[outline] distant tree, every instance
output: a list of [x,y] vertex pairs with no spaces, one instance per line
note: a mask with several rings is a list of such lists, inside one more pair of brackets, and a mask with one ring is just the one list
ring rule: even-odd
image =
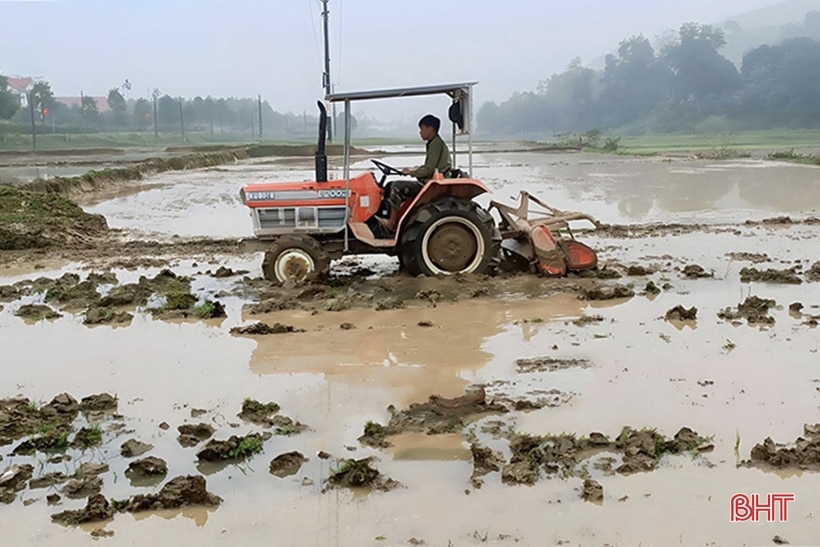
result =
[[599,97],[602,126],[607,127],[618,126],[629,123],[643,116],[650,114],[654,107],[667,96],[670,77],[669,71],[656,59],[655,51],[648,39],[639,34],[621,42],[617,54],[607,56],[602,83],[603,88]]
[[127,102],[119,90],[119,88],[113,88],[108,91],[107,102],[108,106],[112,113],[114,124],[118,126],[122,126],[126,123],[127,113]]
[[0,75],[0,119],[8,120],[13,117],[20,107],[21,103],[17,95],[13,93],[9,90],[7,79]]
[[133,111],[133,116],[134,122],[137,126],[142,127],[150,123],[153,109],[151,102],[141,97],[134,102]]
[[717,97],[735,91],[741,83],[736,67],[718,52],[727,43],[722,29],[695,23],[686,23],[679,30],[679,43],[669,48],[665,55],[665,59],[674,74],[672,82],[672,89],[678,101],[694,100],[699,110],[706,97]]
[[179,113],[177,100],[166,94],[159,98],[157,104],[157,110],[158,124],[163,127],[172,127],[176,128],[178,125]]
[[33,85],[30,95],[35,109],[42,115],[46,109],[51,109],[54,105],[54,95],[48,82],[38,82]]
[[99,113],[96,101],[93,97],[87,96],[83,96],[81,100],[81,109],[83,121],[89,124],[96,124],[99,118]]

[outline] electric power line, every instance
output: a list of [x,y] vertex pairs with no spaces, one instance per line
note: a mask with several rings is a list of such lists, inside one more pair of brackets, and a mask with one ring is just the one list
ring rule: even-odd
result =
[[314,0],[308,0],[309,16],[313,32],[313,36],[317,63],[320,67],[322,64],[322,57],[320,51],[317,32],[313,10],[312,1]]

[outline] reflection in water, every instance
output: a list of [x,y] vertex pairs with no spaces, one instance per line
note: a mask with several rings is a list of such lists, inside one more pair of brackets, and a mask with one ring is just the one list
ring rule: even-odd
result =
[[155,516],[167,520],[173,520],[180,517],[186,519],[192,520],[198,527],[203,527],[207,524],[210,515],[219,509],[215,507],[188,507],[180,510],[171,510],[149,511],[134,513],[132,515],[135,521],[139,522]]
[[[488,363],[492,356],[482,347],[485,340],[504,331],[505,324],[537,318],[543,322],[558,318],[580,316],[582,303],[573,296],[561,295],[541,300],[511,301],[473,301],[439,305],[435,308],[375,312],[371,310],[358,310],[333,314],[333,325],[328,327],[329,315],[310,316],[308,312],[294,318],[292,312],[286,312],[290,321],[309,331],[297,335],[260,337],[249,366],[254,373],[267,375],[301,373],[321,374],[331,382],[337,381],[364,386],[382,386],[401,394],[400,399],[406,403],[425,400],[432,393],[447,397],[460,396],[468,383],[462,378],[468,372],[474,372]],[[521,336],[526,342],[539,329],[537,324],[521,323]],[[350,322],[358,328],[340,332],[337,323]],[[275,322],[278,316],[273,314],[254,318]],[[513,359],[519,348],[511,346],[505,349]],[[417,324],[422,321],[432,322],[434,328],[423,328]],[[326,349],[330,342],[335,350],[331,354]],[[323,325],[324,329],[314,330]]]

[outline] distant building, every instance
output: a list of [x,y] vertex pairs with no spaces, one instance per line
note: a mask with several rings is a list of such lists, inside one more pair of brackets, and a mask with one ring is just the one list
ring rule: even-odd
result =
[[19,96],[21,104],[24,107],[28,106],[27,95],[33,85],[34,81],[32,77],[5,76],[10,91]]
[[[70,108],[81,106],[82,97],[76,96],[78,97],[55,97],[54,101]],[[110,110],[106,97],[92,97],[96,104],[98,112],[102,113]]]

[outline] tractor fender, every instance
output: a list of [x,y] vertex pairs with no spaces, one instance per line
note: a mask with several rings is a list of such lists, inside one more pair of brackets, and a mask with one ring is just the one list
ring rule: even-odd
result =
[[405,221],[426,204],[443,197],[450,197],[467,201],[485,193],[493,193],[483,182],[476,179],[461,179],[433,179],[428,181],[412,202],[405,206],[397,227],[397,233],[401,233]]

